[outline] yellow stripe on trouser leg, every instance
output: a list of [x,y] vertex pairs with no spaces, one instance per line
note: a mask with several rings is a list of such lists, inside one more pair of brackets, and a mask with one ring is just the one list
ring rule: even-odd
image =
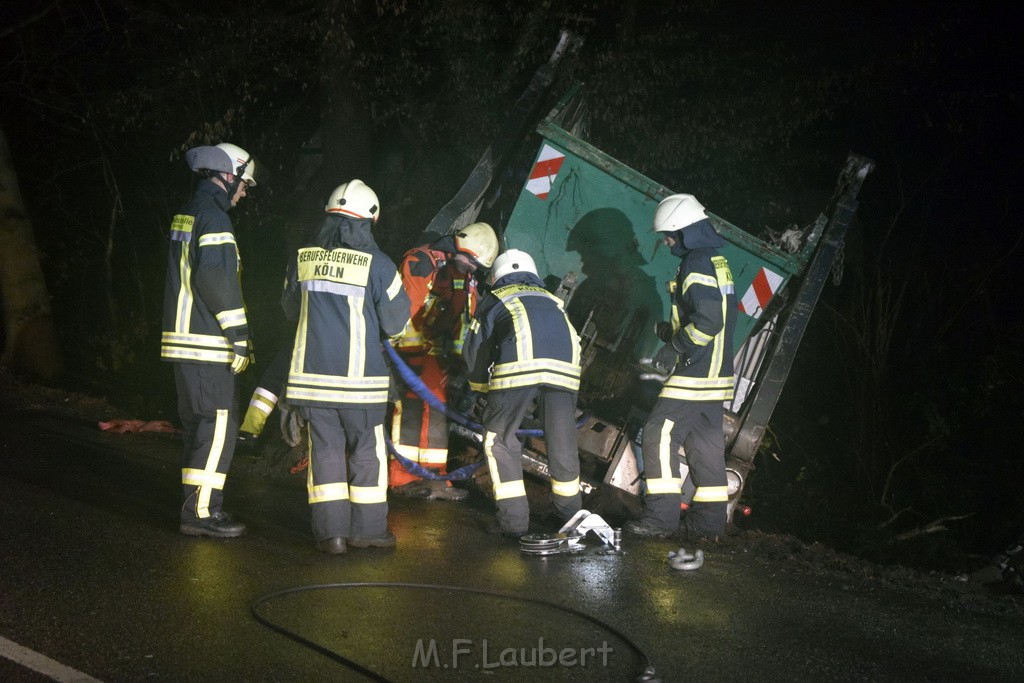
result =
[[403,400],[399,400],[395,401],[392,415],[391,432],[391,440],[396,449],[401,444],[401,427],[403,419]]
[[385,490],[385,496],[388,483],[388,456],[387,452],[383,425],[377,425],[374,430],[376,439],[376,448],[375,452],[378,464],[378,477],[377,484]]
[[349,499],[349,485],[345,482],[337,482],[317,485],[314,481],[313,450],[313,439],[307,439],[307,456],[309,461],[307,469],[307,486],[308,500],[310,504],[322,502],[345,500]]
[[313,477],[313,439],[309,438],[306,442],[307,456],[307,491],[308,497],[311,501],[313,497],[314,482]]
[[371,487],[351,486],[350,490],[351,500],[352,504],[372,504],[383,503],[387,501],[386,491],[386,487],[375,486]]
[[377,462],[377,483],[373,486],[351,486],[350,491],[352,504],[379,504],[387,502],[387,456],[385,448],[383,425],[378,425],[374,427],[375,439],[375,455]]
[[308,500],[310,504],[314,503],[343,500],[347,500],[350,498],[349,485],[344,482],[339,483],[333,483],[311,486],[308,490]]
[[227,475],[216,471],[223,453],[229,411],[225,409],[216,410],[214,433],[206,463],[203,470],[187,468],[182,469],[182,484],[197,486],[196,497],[196,514],[198,518],[206,518],[210,516],[209,506],[212,493],[214,489],[222,489]]
[[578,477],[571,481],[558,481],[554,479],[551,480],[552,492],[556,495],[566,497],[571,497],[577,495],[580,491],[580,481]]
[[488,465],[488,469],[490,473],[495,497],[495,500],[501,500],[518,497],[525,497],[526,495],[524,483],[521,479],[507,482],[502,482],[498,469],[497,462],[493,454],[493,444],[497,434],[490,432],[485,432],[484,445],[484,450]]
[[418,463],[424,466],[436,466],[447,467],[448,449],[422,448],[418,452]]
[[693,502],[728,502],[728,490],[727,486],[713,486],[711,487],[698,487],[694,495]]
[[673,494],[680,493],[682,485],[682,479],[671,476],[673,471],[671,464],[671,431],[674,426],[673,420],[665,420],[660,433],[658,459],[661,477],[647,479],[647,490],[649,494]]
[[512,481],[494,484],[495,500],[502,500],[526,496],[525,487],[523,480]]
[[200,487],[207,486],[217,489],[223,489],[226,479],[226,475],[221,473],[213,472],[211,473],[203,470],[188,468],[182,468],[182,484]]
[[425,403],[414,399],[404,398],[395,404],[393,415],[391,435],[393,446],[398,454],[425,467],[447,467],[448,451],[447,447],[442,448],[432,447],[421,447],[421,433],[424,417]]

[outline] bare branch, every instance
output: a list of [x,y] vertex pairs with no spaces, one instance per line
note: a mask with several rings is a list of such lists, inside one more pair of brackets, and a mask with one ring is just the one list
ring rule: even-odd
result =
[[892,463],[887,474],[879,502],[882,506],[888,508],[888,504],[886,502],[895,472],[902,464],[919,453],[932,444],[944,438],[944,433],[933,437],[907,453],[896,461]]
[[944,522],[959,520],[967,518],[974,514],[970,514],[941,517],[921,527],[899,534],[893,538],[894,542],[898,542],[929,534],[949,530],[944,526]]
[[889,519],[879,524],[877,528],[882,529],[894,523],[901,515],[913,509],[909,507],[907,507],[902,509],[891,515]]
[[50,4],[42,8],[35,14],[29,17],[20,23],[6,28],[0,32],[0,39],[6,38],[7,36],[17,32],[41,19],[58,6],[60,0],[53,0]]

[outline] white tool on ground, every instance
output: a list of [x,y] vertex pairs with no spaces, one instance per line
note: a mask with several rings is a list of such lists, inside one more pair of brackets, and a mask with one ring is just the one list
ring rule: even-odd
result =
[[537,555],[547,555],[579,552],[586,547],[583,540],[590,531],[601,540],[608,552],[621,552],[621,530],[610,526],[601,516],[581,509],[555,534],[530,534],[520,538],[520,549],[524,554]]

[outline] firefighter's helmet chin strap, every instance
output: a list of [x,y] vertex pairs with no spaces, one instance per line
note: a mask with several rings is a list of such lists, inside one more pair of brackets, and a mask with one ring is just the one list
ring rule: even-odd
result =
[[234,174],[234,180],[229,182],[224,179],[227,185],[226,189],[228,193],[229,200],[233,199],[238,189],[240,183],[244,182],[242,177],[245,171],[252,160],[250,155],[236,170]]

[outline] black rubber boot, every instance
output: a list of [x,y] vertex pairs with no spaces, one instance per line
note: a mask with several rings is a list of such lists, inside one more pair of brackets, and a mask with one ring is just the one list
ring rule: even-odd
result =
[[342,554],[347,552],[346,538],[338,537],[330,537],[317,542],[316,546],[318,551],[329,554]]
[[208,517],[181,521],[179,531],[183,534],[191,536],[207,536],[217,538],[230,538],[239,537],[245,534],[247,528],[244,524],[232,520],[229,514],[221,510]]
[[381,548],[388,548],[396,546],[396,539],[393,533],[389,529],[383,537],[371,538],[364,538],[354,537],[349,539],[348,544],[353,547],[360,548],[374,547]]

